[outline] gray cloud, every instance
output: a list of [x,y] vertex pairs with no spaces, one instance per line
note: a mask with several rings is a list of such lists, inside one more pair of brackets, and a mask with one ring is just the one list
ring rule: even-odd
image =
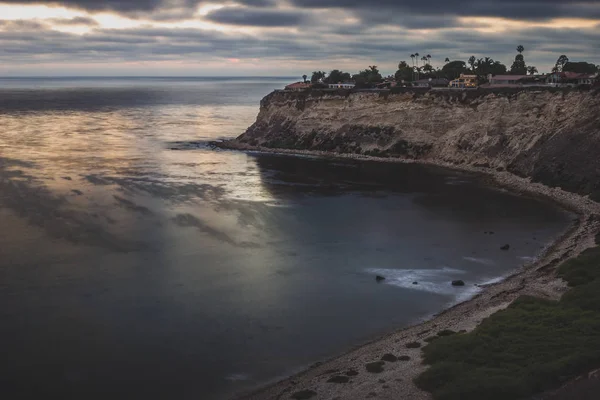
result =
[[208,14],[205,18],[213,22],[225,24],[265,27],[271,27],[294,26],[299,25],[306,20],[304,15],[296,11],[287,11],[264,9],[232,7],[226,7],[214,11]]
[[[527,62],[547,70],[561,53],[566,53],[572,58],[600,62],[600,25],[590,28],[574,27],[567,29],[554,29],[523,26],[503,33],[477,32],[474,25],[462,26],[460,16],[496,16],[524,20],[538,21],[556,17],[582,17],[597,19],[600,24],[600,0],[575,2],[551,0],[502,1],[498,0],[455,0],[420,2],[397,0],[287,0],[248,0],[228,1],[225,7],[211,12],[200,19],[214,23],[257,28],[252,34],[188,28],[157,28],[152,22],[188,20],[192,17],[190,10],[204,0],[147,0],[119,1],[64,0],[60,1],[37,1],[46,4],[61,4],[91,10],[112,10],[148,20],[148,26],[125,29],[103,29],[91,18],[12,21],[0,21],[0,59],[4,65],[47,62],[62,63],[119,63],[123,61],[189,61],[222,60],[226,58],[280,60],[291,69],[300,61],[310,62],[314,69],[329,69],[337,67],[332,60],[349,60],[356,63],[375,63],[391,70],[411,53],[433,54],[433,65],[439,65],[446,57],[464,59],[472,54],[479,57],[490,56],[509,65],[514,57],[516,44],[524,44]],[[53,25],[81,25],[91,29],[89,33],[82,35],[60,32],[52,29]],[[0,3],[32,3],[16,0],[0,0]],[[415,29],[428,29],[427,34],[415,33]],[[281,29],[294,26],[300,29]]]

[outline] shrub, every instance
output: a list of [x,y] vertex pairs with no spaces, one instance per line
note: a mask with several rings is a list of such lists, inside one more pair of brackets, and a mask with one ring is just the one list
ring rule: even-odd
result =
[[563,296],[560,302],[550,301],[524,296],[518,299],[506,309],[486,318],[472,333],[443,335],[423,348],[424,361],[432,367],[415,379],[417,386],[432,393],[435,400],[516,399],[530,397],[534,394],[560,386],[564,382],[600,365],[600,248],[593,248],[560,266],[558,272],[573,288]]

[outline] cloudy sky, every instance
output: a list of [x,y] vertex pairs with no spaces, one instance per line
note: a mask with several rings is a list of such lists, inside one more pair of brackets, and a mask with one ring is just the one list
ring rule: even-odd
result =
[[433,66],[441,66],[445,58],[466,60],[470,55],[491,57],[511,66],[517,44],[524,45],[526,62],[543,72],[548,71],[561,53],[573,60],[585,60],[600,64],[600,0],[294,0],[0,0],[0,76],[36,75],[300,75],[318,69],[330,70],[335,67],[353,72],[376,63],[384,73],[393,73],[400,60],[410,61],[410,53],[431,54]]

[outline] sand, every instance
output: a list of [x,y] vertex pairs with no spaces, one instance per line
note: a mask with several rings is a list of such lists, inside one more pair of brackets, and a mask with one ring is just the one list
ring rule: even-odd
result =
[[[586,197],[538,184],[503,171],[498,171],[466,165],[461,166],[428,160],[385,159],[355,155],[340,155],[315,151],[279,150],[252,147],[232,141],[214,144],[218,147],[238,150],[370,160],[389,162],[427,164],[483,174],[490,180],[489,184],[497,188],[552,201],[577,215],[571,226],[550,247],[546,248],[534,263],[527,265],[502,281],[488,286],[474,298],[441,312],[426,322],[389,334],[334,358],[317,364],[300,373],[250,393],[240,394],[238,399],[281,399],[308,398],[317,400],[350,399],[431,399],[430,394],[419,390],[413,383],[413,379],[428,367],[422,363],[420,348],[407,348],[408,343],[418,342],[422,346],[426,345],[425,339],[447,329],[455,331],[471,331],[485,318],[504,308],[521,295],[530,295],[548,299],[558,299],[567,289],[567,284],[555,275],[556,267],[566,260],[576,256],[586,249],[595,246],[595,235],[600,231],[600,205]],[[382,371],[376,373],[367,371],[366,364],[380,361],[385,354],[410,357],[408,361],[383,362]]]

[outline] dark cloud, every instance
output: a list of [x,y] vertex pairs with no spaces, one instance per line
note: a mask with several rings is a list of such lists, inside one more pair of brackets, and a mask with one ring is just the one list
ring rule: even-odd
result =
[[205,19],[218,23],[226,24],[241,25],[264,27],[273,27],[294,26],[299,25],[306,20],[305,16],[301,13],[297,11],[287,11],[264,9],[233,7],[226,7],[214,11],[206,15]]
[[[58,5],[96,11],[104,11],[109,10],[121,12],[148,12],[160,9],[179,8],[192,8],[209,1],[203,0],[35,0],[31,1],[25,0],[0,0],[0,3],[18,4],[27,5],[35,4],[54,5]],[[254,6],[268,6],[273,4],[273,0],[238,0],[237,3]]]
[[515,19],[544,19],[560,17],[600,17],[600,0],[579,0],[575,1],[555,0],[490,0],[486,1],[478,0],[436,0],[424,1],[402,0],[369,0],[368,2],[359,0],[292,0],[293,4],[300,7],[317,8],[341,8],[355,11],[360,15],[364,15],[378,9],[380,13],[389,12],[396,12],[399,18],[404,14],[423,15],[441,15],[503,17]]

